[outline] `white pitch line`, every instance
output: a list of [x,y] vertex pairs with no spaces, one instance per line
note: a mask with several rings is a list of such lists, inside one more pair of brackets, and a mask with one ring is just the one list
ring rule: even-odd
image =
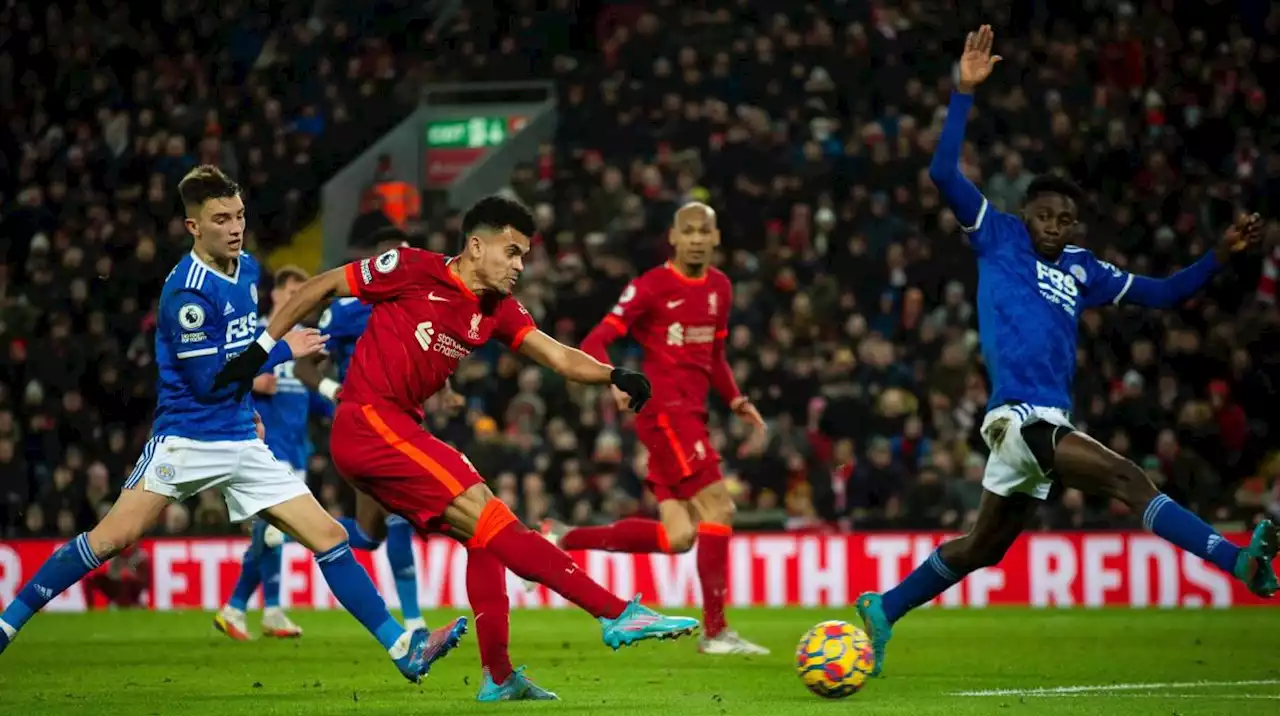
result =
[[1280,679],[1267,679],[1265,680],[1209,681],[1155,683],[1135,683],[1100,685],[1089,685],[1024,689],[1001,689],[951,692],[950,696],[981,697],[1006,696],[1045,696],[1151,690],[1220,687],[1280,685]]
[[[1280,694],[1269,695],[1263,694],[1190,694],[1186,693],[1162,694],[1140,693],[1112,693],[1105,696],[1112,699],[1203,699],[1226,700],[1280,700]],[[1036,698],[1077,698],[1102,695],[1095,692],[1081,692],[1076,693],[1042,694]]]

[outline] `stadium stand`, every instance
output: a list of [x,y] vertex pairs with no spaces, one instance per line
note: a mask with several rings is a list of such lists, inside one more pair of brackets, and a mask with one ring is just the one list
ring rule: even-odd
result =
[[[136,459],[153,405],[152,310],[161,280],[187,244],[174,201],[176,178],[198,161],[222,164],[249,188],[257,247],[277,246],[312,217],[321,182],[411,107],[423,82],[555,78],[561,93],[558,140],[514,174],[509,189],[536,209],[542,232],[519,293],[546,331],[576,343],[614,301],[629,277],[665,258],[663,232],[676,205],[697,198],[718,207],[725,239],[722,266],[735,282],[730,355],[738,379],[771,423],[769,443],[758,445],[714,403],[717,442],[747,525],[812,529],[899,527],[961,529],[973,518],[985,458],[975,428],[987,396],[972,303],[976,278],[969,247],[925,174],[952,81],[956,28],[977,24],[979,7],[957,11],[952,3],[788,3],[760,1],[604,3],[589,13],[566,1],[499,3],[490,13],[465,10],[437,37],[424,20],[393,28],[375,13],[307,24],[310,3],[273,3],[270,36],[260,2],[243,1],[189,14],[192,3],[52,3],[41,13],[18,3],[0,13],[0,111],[0,238],[6,256],[0,278],[0,535],[75,535],[100,515]],[[1275,305],[1280,171],[1275,112],[1278,14],[1187,24],[1185,3],[1080,3],[1047,19],[1028,2],[1013,16],[983,16],[1002,28],[1000,76],[979,95],[965,168],[997,206],[1012,207],[1034,172],[1065,171],[1092,192],[1085,244],[1116,265],[1162,275],[1203,252],[1236,210],[1247,207],[1267,215],[1266,246],[1179,311],[1157,314],[1135,309],[1096,310],[1083,319],[1075,418],[1093,434],[1143,464],[1171,496],[1220,522],[1249,523],[1267,510],[1280,517],[1280,472],[1274,407],[1280,382],[1280,314]],[[465,449],[499,494],[532,523],[549,514],[583,524],[651,508],[638,491],[645,464],[632,435],[602,392],[563,384],[509,356],[485,350],[462,370],[456,388],[471,399],[464,416],[432,415],[433,429]],[[1040,515],[1046,528],[1088,528],[1138,524],[1125,510],[1065,490]],[[167,515],[165,532],[226,531],[225,511],[214,494]],[[317,424],[312,476],[322,500],[340,512],[349,497],[323,458],[327,437]],[[433,221],[426,246],[447,252],[457,239],[456,215]]]

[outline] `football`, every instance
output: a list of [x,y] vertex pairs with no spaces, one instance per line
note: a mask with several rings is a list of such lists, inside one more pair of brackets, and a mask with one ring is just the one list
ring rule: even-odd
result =
[[834,699],[848,697],[858,692],[866,683],[874,666],[874,655],[870,639],[864,631],[847,622],[833,620],[819,623],[807,632],[798,645],[796,657],[797,672],[804,685],[813,693],[824,698]]

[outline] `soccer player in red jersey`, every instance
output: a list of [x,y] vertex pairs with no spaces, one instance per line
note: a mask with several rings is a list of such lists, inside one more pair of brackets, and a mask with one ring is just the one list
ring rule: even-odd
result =
[[[584,339],[582,350],[605,362],[609,343],[630,331],[644,350],[644,372],[654,380],[651,406],[636,416],[636,431],[649,453],[648,486],[659,502],[660,521],[630,518],[606,526],[569,529],[549,521],[543,532],[565,550],[591,549],[638,553],[682,553],[698,542],[697,562],[703,598],[704,634],[698,649],[707,654],[768,654],[768,649],[741,638],[727,627],[724,614],[728,553],[734,504],[719,469],[719,459],[706,429],[708,388],[714,388],[730,409],[760,432],[766,427],[759,413],[737,387],[723,349],[733,297],[729,277],[709,264],[720,237],[714,210],[702,203],[690,203],[677,211],[669,235],[675,259],[643,274],[626,287],[614,309]],[[620,406],[626,408],[627,396],[614,390]]]
[[[423,250],[400,248],[329,271],[308,281],[276,315],[259,341],[224,367],[220,381],[247,386],[275,341],[331,296],[356,296],[374,306],[341,390],[332,428],[331,455],[337,470],[357,488],[412,523],[422,533],[445,532],[468,546],[468,589],[476,619],[482,661],[493,683],[481,689],[480,700],[528,698],[531,685],[505,654],[508,637],[504,566],[525,579],[544,584],[599,619],[606,645],[616,648],[642,640],[690,635],[699,625],[695,619],[659,615],[634,600],[625,602],[590,579],[567,554],[521,524],[507,506],[495,497],[464,455],[421,428],[424,401],[442,388],[461,360],[493,338],[573,381],[614,385],[640,410],[650,394],[650,382],[640,373],[609,366],[540,332],[523,306],[510,295],[520,274],[535,226],[530,211],[516,201],[491,196],[478,202],[463,216],[463,251],[453,259]],[[491,617],[484,604],[501,611]]]

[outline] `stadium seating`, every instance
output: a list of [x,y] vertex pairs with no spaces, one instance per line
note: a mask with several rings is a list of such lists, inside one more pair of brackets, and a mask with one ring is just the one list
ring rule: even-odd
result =
[[[676,205],[696,198],[717,207],[724,236],[722,266],[736,286],[729,355],[739,381],[772,424],[768,445],[755,445],[714,400],[715,439],[740,500],[743,523],[794,528],[963,528],[975,509],[984,458],[975,430],[987,395],[972,303],[976,279],[970,248],[924,173],[945,108],[961,28],[979,21],[951,3],[918,2],[900,8],[836,2],[603,3],[597,14],[518,1],[460,15],[437,37],[425,20],[394,28],[367,16],[308,25],[309,4],[245,1],[210,15],[169,15],[188,3],[13,6],[0,11],[0,23],[26,35],[0,49],[0,202],[0,535],[72,535],[92,524],[127,475],[147,431],[154,398],[151,335],[159,284],[187,244],[173,196],[177,178],[199,161],[221,164],[247,187],[257,249],[276,247],[312,217],[322,180],[403,115],[422,82],[555,78],[561,93],[557,143],[513,175],[510,190],[537,209],[542,235],[519,294],[547,332],[571,343],[582,338],[633,275],[665,259],[665,228]],[[1169,494],[1217,521],[1248,522],[1267,510],[1280,516],[1280,459],[1275,455],[1280,323],[1274,297],[1280,158],[1275,149],[1276,22],[1180,23],[1178,3],[1117,4],[1096,18],[1082,6],[1057,17],[999,16],[1001,65],[979,99],[964,166],[997,207],[1012,208],[1033,172],[1067,172],[1092,192],[1084,243],[1115,264],[1160,276],[1185,264],[1213,243],[1234,212],[1247,207],[1269,214],[1265,251],[1249,255],[1201,296],[1174,312],[1104,309],[1083,318],[1075,420],[1099,439],[1143,464]],[[472,402],[463,416],[430,418],[439,434],[464,448],[524,520],[604,521],[647,506],[638,489],[645,465],[631,432],[601,391],[568,386],[497,352],[483,351],[460,374],[457,386]],[[1065,490],[1041,512],[1044,525],[1066,529],[1138,524],[1121,509]],[[215,495],[165,522],[169,532],[229,530]],[[348,497],[322,456],[327,436],[317,424],[313,475],[320,498],[340,511]],[[453,216],[433,225],[426,245],[447,251],[458,226]]]

